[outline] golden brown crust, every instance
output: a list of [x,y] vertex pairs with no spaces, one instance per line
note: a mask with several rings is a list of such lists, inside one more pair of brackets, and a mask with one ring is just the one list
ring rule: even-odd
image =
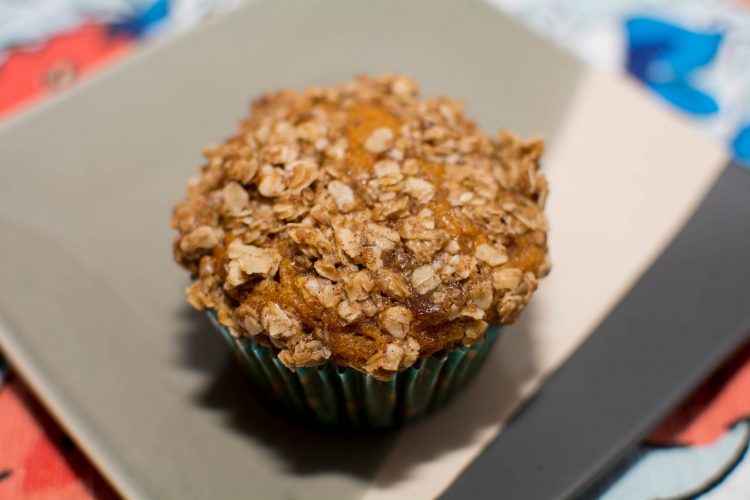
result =
[[187,198],[175,207],[172,226],[180,232],[174,243],[174,258],[197,278],[187,291],[189,302],[198,309],[216,309],[220,321],[236,336],[251,335],[279,349],[279,359],[291,368],[331,362],[356,368],[383,379],[412,365],[421,356],[480,340],[489,323],[513,323],[537,286],[537,279],[549,271],[546,241],[547,224],[543,211],[547,190],[546,179],[537,172],[543,141],[523,142],[511,133],[501,132],[495,139],[485,135],[464,115],[460,103],[443,97],[420,101],[415,81],[391,74],[374,78],[364,77],[330,89],[311,88],[302,92],[284,91],[264,96],[254,101],[251,115],[229,141],[205,151],[207,162],[189,184]]

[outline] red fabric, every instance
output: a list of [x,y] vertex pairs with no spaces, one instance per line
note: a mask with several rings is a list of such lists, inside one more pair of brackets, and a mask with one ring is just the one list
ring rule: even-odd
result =
[[129,38],[122,36],[111,36],[106,26],[94,24],[86,24],[76,29],[52,38],[38,47],[23,47],[9,51],[6,61],[0,64],[0,119],[14,111],[44,96],[69,87],[80,77],[87,74],[103,63],[125,54],[131,47],[132,43]]
[[726,430],[739,420],[750,417],[750,342],[729,360],[686,401],[652,433],[648,440],[649,443],[663,445],[670,444],[693,445],[707,444],[719,438]]
[[116,494],[33,398],[19,381],[14,381],[0,388],[0,479],[0,498],[73,500],[98,498],[103,499],[117,499]]

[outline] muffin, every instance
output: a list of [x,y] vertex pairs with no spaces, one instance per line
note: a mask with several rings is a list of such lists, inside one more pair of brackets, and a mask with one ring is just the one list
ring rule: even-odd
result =
[[206,162],[188,185],[186,198],[175,207],[171,226],[179,232],[174,242],[174,257],[195,279],[187,289],[187,299],[194,308],[207,311],[257,383],[276,399],[313,420],[341,427],[381,428],[394,426],[426,413],[449,400],[478,368],[503,324],[514,323],[550,266],[547,254],[547,222],[543,211],[548,185],[538,168],[544,144],[540,138],[526,142],[506,130],[493,138],[481,132],[456,100],[441,97],[421,100],[416,82],[406,77],[388,74],[375,77],[364,76],[334,87],[270,93],[253,101],[250,115],[229,140],[204,150]]

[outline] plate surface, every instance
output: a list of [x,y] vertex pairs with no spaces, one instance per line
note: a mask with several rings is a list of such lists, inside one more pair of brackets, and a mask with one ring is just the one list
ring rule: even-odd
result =
[[[508,127],[523,134],[544,134],[553,148],[550,159],[559,173],[565,166],[597,166],[603,155],[575,156],[585,142],[575,130],[597,136],[594,115],[608,106],[607,91],[631,96],[612,113],[622,117],[646,101],[627,85],[598,93],[586,68],[512,23],[490,7],[474,1],[267,1],[253,2],[186,35],[154,46],[114,69],[92,78],[65,96],[0,126],[0,333],[0,345],[42,399],[118,489],[130,498],[351,498],[400,492],[429,497],[440,491],[497,431],[501,422],[573,348],[609,300],[568,324],[540,297],[527,320],[500,342],[515,353],[496,361],[449,410],[399,433],[354,439],[333,438],[300,428],[268,409],[243,378],[205,319],[187,308],[183,293],[188,278],[171,260],[170,208],[184,194],[184,183],[198,168],[201,148],[230,134],[253,96],[272,89],[339,82],[359,72],[400,71],[419,79],[427,95],[443,94],[461,98],[485,131]],[[686,131],[684,127],[660,111],[643,127],[614,126],[618,135],[601,135],[599,142],[629,147],[613,164],[645,158],[643,168],[666,159],[721,164],[721,155]],[[558,233],[555,250],[562,264],[557,276],[570,276],[589,257],[575,250],[575,242],[591,240],[591,251],[621,244],[630,225],[626,216],[619,231],[595,233],[600,221],[573,209],[572,200],[586,191],[558,174],[552,191],[559,193],[558,222],[581,220],[580,232]],[[647,190],[682,189],[684,201],[668,209],[663,224],[674,224],[713,174],[686,174],[675,184],[657,177],[642,183]],[[518,334],[529,330],[544,333],[552,321],[570,328],[569,342],[549,356]],[[637,236],[647,239],[612,279],[623,286],[663,242],[660,229]],[[664,154],[649,145],[650,138],[668,144],[691,142],[682,152]],[[625,197],[610,209],[627,215],[632,204],[647,210],[648,205]],[[580,93],[584,87],[594,100],[582,108]],[[564,287],[550,283],[548,295],[564,295]],[[622,287],[614,285],[598,297],[615,297]],[[452,430],[444,440],[432,439],[446,425]],[[593,176],[591,182],[610,182]],[[579,302],[587,309],[585,293]]]

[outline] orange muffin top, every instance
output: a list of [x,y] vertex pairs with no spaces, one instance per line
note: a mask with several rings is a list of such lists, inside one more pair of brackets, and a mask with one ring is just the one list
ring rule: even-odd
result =
[[251,114],[225,143],[205,149],[206,162],[188,186],[187,198],[175,207],[172,225],[179,233],[174,243],[174,258],[197,278],[187,290],[188,301],[196,308],[216,310],[219,321],[237,337],[252,336],[278,350],[279,359],[290,369],[329,362],[352,367],[384,380],[413,364],[419,357],[481,340],[490,323],[513,323],[548,270],[546,223],[543,208],[548,190],[545,178],[537,171],[543,141],[523,142],[507,131],[492,139],[463,114],[462,104],[447,98],[420,99],[417,84],[409,78],[388,74],[373,78],[363,76],[337,87],[275,92],[254,101]]

